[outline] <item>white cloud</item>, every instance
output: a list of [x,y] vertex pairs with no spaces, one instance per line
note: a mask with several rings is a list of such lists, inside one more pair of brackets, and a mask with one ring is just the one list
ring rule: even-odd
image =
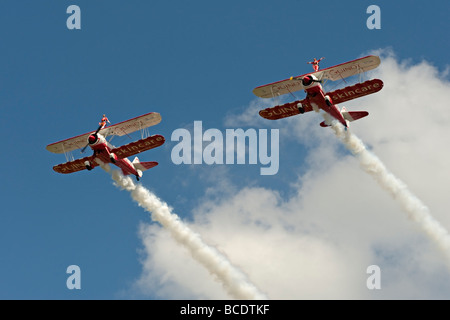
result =
[[[284,131],[280,131],[280,138],[289,134],[292,143],[307,144],[310,151],[303,163],[308,163],[308,171],[295,183],[287,183],[293,190],[294,196],[284,200],[276,190],[250,187],[226,193],[221,199],[211,186],[208,191],[215,197],[206,197],[193,213],[194,219],[188,226],[200,234],[203,239],[228,257],[232,263],[246,273],[249,279],[271,299],[347,299],[386,298],[390,299],[449,298],[450,290],[442,283],[448,283],[450,275],[442,254],[435,245],[402,210],[400,206],[363,171],[354,157],[344,152],[340,143],[331,130],[318,127],[322,119],[318,114],[311,113],[284,120]],[[352,123],[351,130],[362,139],[396,176],[400,178],[430,209],[433,216],[446,228],[450,230],[450,216],[446,210],[450,205],[448,193],[450,182],[450,151],[447,147],[450,137],[450,116],[447,110],[446,100],[450,93],[450,85],[434,67],[424,62],[415,65],[397,62],[393,54],[385,54],[375,76],[383,79],[385,86],[380,92],[345,104],[349,110],[369,110],[369,117]],[[162,298],[173,299],[225,299],[230,298],[212,277],[167,235],[166,231],[155,225],[143,225],[141,234],[145,247],[143,255],[143,273],[139,283],[141,289]],[[368,290],[366,286],[367,266],[377,263],[381,268],[381,290]],[[246,124],[255,123],[246,111]],[[253,113],[255,108],[253,104],[249,108]]]

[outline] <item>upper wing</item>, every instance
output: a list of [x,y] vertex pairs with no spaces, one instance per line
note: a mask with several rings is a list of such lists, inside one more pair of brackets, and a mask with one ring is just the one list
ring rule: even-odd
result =
[[290,93],[302,90],[304,87],[301,80],[293,79],[288,79],[257,87],[252,92],[257,96],[263,98],[273,98],[273,97]]
[[[122,136],[138,130],[143,129],[158,124],[161,120],[160,113],[152,112],[147,114],[128,120],[112,125],[101,130],[98,132],[105,136],[114,135]],[[47,150],[54,153],[62,153],[69,152],[74,150],[83,148],[87,143],[87,139],[90,134],[94,131],[74,137],[51,144],[46,147]]]
[[269,108],[264,109],[259,112],[260,116],[266,119],[273,120],[280,119],[296,115],[301,113],[299,107],[303,108],[302,112],[308,112],[314,110],[307,102],[305,98],[304,100],[300,100]]
[[147,114],[115,124],[107,127],[99,131],[102,135],[107,136],[114,135],[121,136],[155,125],[161,122],[161,114],[154,112],[152,112]]
[[88,136],[93,132],[89,132],[78,136],[57,142],[50,144],[46,147],[47,150],[54,153],[62,153],[69,152],[74,150],[83,148],[87,143]]
[[338,80],[371,70],[377,67],[380,63],[380,57],[371,55],[358,59],[311,73],[305,74],[258,87],[253,90],[253,93],[257,96],[263,98],[272,98],[276,96],[290,93],[305,89],[300,80],[305,76],[311,74],[315,75],[319,80],[326,79],[334,81]]
[[154,135],[143,139],[139,140],[116,148],[111,150],[112,153],[116,154],[117,157],[122,159],[139,153],[160,146],[165,143],[165,138],[161,135]]
[[86,169],[85,162],[85,161],[89,161],[92,169],[93,168],[99,165],[94,161],[94,157],[92,156],[88,156],[90,157],[86,157],[72,161],[57,165],[53,167],[53,170],[59,173],[66,174],[75,172],[80,171]]
[[379,66],[380,62],[380,57],[371,55],[361,58],[345,63],[321,70],[316,73],[321,75],[316,75],[318,79],[326,79],[334,81],[338,80],[358,74],[364,72],[374,69]]

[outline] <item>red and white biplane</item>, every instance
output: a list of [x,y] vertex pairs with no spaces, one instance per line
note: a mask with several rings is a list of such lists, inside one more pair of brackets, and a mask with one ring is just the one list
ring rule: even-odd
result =
[[[152,112],[135,118],[106,127],[101,123],[97,130],[51,144],[46,147],[47,150],[54,153],[62,153],[66,154],[66,163],[60,164],[53,167],[54,171],[64,174],[72,173],[86,169],[91,170],[97,166],[109,163],[112,163],[119,167],[124,175],[135,175],[137,180],[142,176],[142,172],[157,165],[157,162],[140,162],[137,156],[132,162],[127,157],[135,155],[141,152],[149,150],[162,145],[166,139],[161,135],[156,135],[148,136],[148,127],[158,124],[162,120],[159,113]],[[105,138],[109,136],[120,136],[127,135],[141,129],[141,139],[119,147],[114,147]],[[77,149],[82,149],[82,153],[88,145],[93,151],[92,155],[80,159],[74,160],[70,153]]]
[[[383,82],[378,79],[373,79],[330,92],[324,92],[321,84],[327,80],[336,81],[371,70],[379,66],[380,62],[380,57],[371,55],[365,57],[331,67],[322,70],[318,70],[318,60],[312,73],[305,74],[255,88],[252,92],[257,96],[263,98],[271,98],[301,90],[306,91],[306,98],[262,110],[259,113],[262,117],[270,120],[274,120],[292,116],[314,110],[318,112],[322,110],[329,114],[347,128],[349,122],[362,118],[369,114],[365,111],[347,111],[345,107],[339,109],[337,104],[380,91],[383,86]],[[331,121],[326,120],[319,124],[323,127],[331,126]]]

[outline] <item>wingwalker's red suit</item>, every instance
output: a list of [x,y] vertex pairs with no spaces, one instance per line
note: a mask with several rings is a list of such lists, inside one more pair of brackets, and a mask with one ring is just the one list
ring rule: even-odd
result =
[[99,122],[100,129],[102,129],[108,124],[106,123],[110,123],[109,119],[107,118],[105,114],[103,114],[103,116],[100,123]]
[[[314,110],[318,112],[321,109],[338,121],[346,128],[349,122],[362,118],[369,114],[365,111],[347,111],[344,107],[340,110],[336,104],[377,92],[383,88],[383,82],[378,79],[370,80],[330,92],[325,93],[321,84],[323,79],[335,81],[367,71],[376,68],[380,63],[379,57],[375,56],[368,56],[363,58],[358,59],[332,67],[311,73],[291,78],[255,88],[252,92],[256,95],[263,98],[271,98],[285,94],[291,94],[296,91],[303,90],[306,92],[306,98],[262,110],[259,113],[262,117],[270,120],[274,120],[308,112]],[[325,120],[319,124],[324,127],[331,125],[331,120]],[[316,63],[314,67],[318,66],[319,61],[315,60]]]
[[315,57],[314,60],[311,62],[307,62],[308,64],[312,64],[314,70],[316,73],[319,69],[319,65],[320,61],[324,59],[324,57],[320,58],[318,61]]

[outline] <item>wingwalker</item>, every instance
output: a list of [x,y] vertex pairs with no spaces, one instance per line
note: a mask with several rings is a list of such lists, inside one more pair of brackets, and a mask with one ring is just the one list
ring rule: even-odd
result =
[[[306,92],[306,98],[262,110],[259,113],[261,117],[271,120],[279,119],[305,113],[314,110],[318,113],[321,109],[340,122],[343,126],[347,128],[349,122],[362,118],[370,114],[365,111],[347,111],[345,107],[339,109],[337,104],[380,91],[383,86],[383,82],[378,79],[370,80],[330,92],[325,93],[321,84],[327,80],[335,81],[371,70],[379,66],[380,62],[380,57],[371,55],[358,59],[321,70],[319,70],[319,62],[324,58],[311,62],[314,69],[313,73],[305,74],[255,88],[252,92],[257,96],[263,98],[272,98],[280,95],[291,94],[296,91],[303,90]],[[323,128],[331,125],[331,120],[326,120],[320,123]]]
[[[51,152],[56,153],[65,153],[67,162],[53,167],[54,171],[64,174],[72,173],[86,169],[90,171],[94,168],[99,165],[110,163],[114,164],[121,169],[124,175],[134,175],[138,181],[144,171],[159,164],[156,162],[140,162],[137,156],[132,162],[127,157],[161,146],[165,142],[165,138],[161,135],[156,135],[148,136],[147,128],[157,124],[161,121],[161,117],[159,113],[153,112],[106,127],[107,122],[109,121],[104,114],[97,131],[84,134],[48,145],[46,149]],[[141,139],[119,147],[114,147],[105,138],[109,136],[121,136],[126,135],[141,129]],[[88,145],[93,151],[93,155],[75,160],[71,154],[73,150],[80,149],[83,153]]]

